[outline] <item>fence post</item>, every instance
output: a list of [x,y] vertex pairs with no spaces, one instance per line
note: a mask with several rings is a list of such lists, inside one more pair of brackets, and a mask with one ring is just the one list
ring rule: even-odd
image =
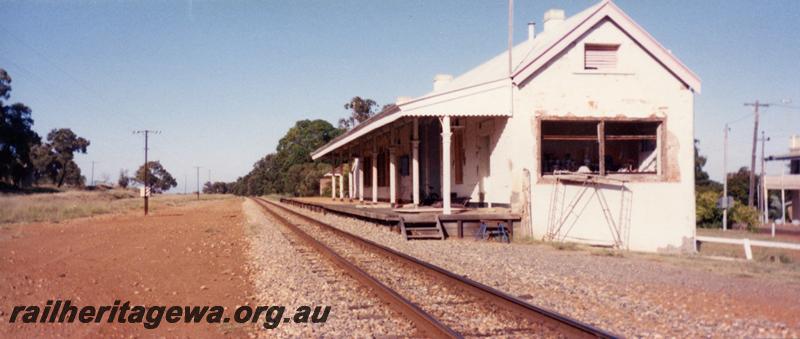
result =
[[744,240],[743,238],[743,244],[745,252],[746,259],[748,260],[752,260],[752,252],[749,238],[745,238]]

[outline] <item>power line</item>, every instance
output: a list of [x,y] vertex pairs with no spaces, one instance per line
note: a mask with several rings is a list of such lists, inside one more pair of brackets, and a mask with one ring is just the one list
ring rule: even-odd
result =
[[[96,99],[103,102],[104,106],[109,106],[111,101],[107,99],[97,91],[86,84],[70,73],[53,61],[43,53],[15,35],[9,30],[1,25],[0,24],[0,29],[6,32],[11,38],[35,53],[40,58],[64,75]],[[41,79],[41,77],[28,70],[13,61],[11,63],[30,74]],[[135,122],[123,114],[113,114],[117,117],[121,117],[127,120],[126,122],[130,123]],[[85,104],[88,104],[84,101]]]
[[93,92],[92,94],[106,101],[105,99],[94,90],[84,84],[76,77],[72,75],[50,59],[37,49],[31,46],[23,40],[14,35],[11,31],[7,29],[0,25],[0,29],[4,30],[10,37],[29,49],[31,50],[48,63],[53,67],[65,75],[77,84],[82,87],[89,92]]

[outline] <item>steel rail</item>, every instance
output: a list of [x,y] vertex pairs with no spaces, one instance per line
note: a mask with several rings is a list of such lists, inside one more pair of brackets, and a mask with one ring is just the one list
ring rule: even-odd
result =
[[262,209],[289,229],[301,239],[325,257],[344,270],[352,277],[375,292],[380,299],[394,307],[392,308],[407,317],[417,328],[425,337],[439,338],[463,338],[460,334],[448,327],[407,299],[402,296],[350,262],[322,243],[311,236],[284,217],[267,207],[267,200],[260,199],[252,199],[263,208]]
[[475,296],[536,322],[541,322],[554,325],[555,330],[566,335],[571,338],[577,337],[592,338],[619,338],[617,335],[558,313],[534,305],[496,289],[473,280],[456,274],[442,268],[366,239],[360,237],[270,201],[259,198],[263,201],[301,219],[321,227],[350,240],[370,250],[422,269],[427,273],[450,283]]

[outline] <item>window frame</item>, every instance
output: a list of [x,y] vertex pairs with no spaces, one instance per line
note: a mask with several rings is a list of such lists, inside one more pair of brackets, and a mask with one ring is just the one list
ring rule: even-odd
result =
[[[598,173],[592,173],[591,175],[609,178],[618,178],[630,181],[663,181],[665,177],[664,172],[666,168],[666,145],[664,138],[667,119],[662,117],[634,118],[588,117],[537,117],[537,143],[535,160],[537,161],[537,176],[541,181],[556,177],[558,174],[544,172],[543,153],[543,144],[546,140],[557,141],[559,136],[547,138],[543,131],[543,122],[596,122],[597,131],[596,138],[598,151]],[[616,141],[635,140],[656,140],[656,169],[655,173],[650,172],[608,173],[605,166],[606,141]],[[655,139],[648,135],[633,136],[635,135],[613,136],[609,139],[605,130],[606,122],[639,123],[657,123]],[[584,135],[579,135],[581,139],[586,139]]]

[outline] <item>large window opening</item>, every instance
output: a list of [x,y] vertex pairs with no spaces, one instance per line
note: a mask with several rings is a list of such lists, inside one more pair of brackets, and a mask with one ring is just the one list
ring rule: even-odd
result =
[[542,121],[541,126],[542,135],[541,154],[541,167],[544,174],[568,172],[599,173],[599,157],[597,121]]
[[657,134],[660,122],[609,122],[605,122],[605,168],[608,173],[629,173],[656,174],[658,170]]
[[599,120],[545,120],[541,122],[541,151],[540,156],[541,174],[546,175],[570,173],[579,173],[605,175],[610,174],[658,174],[660,163],[659,152],[660,144],[658,138],[662,121],[626,121],[597,119]]

